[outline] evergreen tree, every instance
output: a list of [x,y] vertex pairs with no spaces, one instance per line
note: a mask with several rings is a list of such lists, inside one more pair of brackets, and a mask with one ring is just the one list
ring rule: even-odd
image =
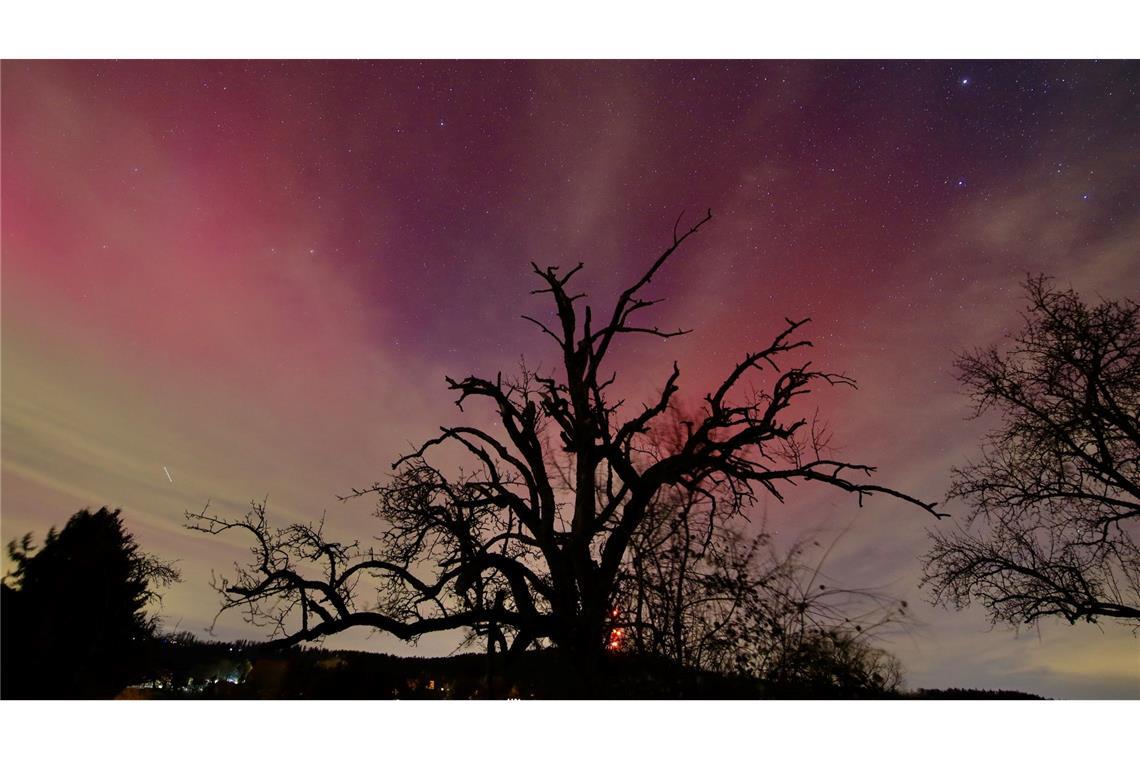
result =
[[7,698],[111,698],[140,673],[147,648],[154,634],[155,622],[146,612],[147,604],[158,597],[154,587],[167,585],[180,579],[176,569],[141,551],[123,525],[119,511],[102,508],[95,512],[85,509],[72,516],[61,531],[49,530],[41,550],[34,551],[31,534],[9,544],[8,552],[17,567],[5,580],[3,595],[3,696]]

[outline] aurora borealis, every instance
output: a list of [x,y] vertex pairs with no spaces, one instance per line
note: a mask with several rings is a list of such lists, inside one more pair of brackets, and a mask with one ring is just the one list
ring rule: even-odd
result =
[[[2,122],[3,540],[46,531],[83,506],[118,506],[145,550],[179,562],[185,580],[165,597],[165,622],[200,634],[218,608],[209,573],[243,558],[244,546],[186,532],[182,515],[207,503],[233,514],[265,495],[276,519],[327,517],[332,530],[363,539],[378,532],[368,504],[334,497],[385,476],[394,458],[460,415],[442,377],[550,361],[550,345],[519,314],[543,315],[529,263],[585,263],[581,281],[595,304],[606,304],[667,245],[677,213],[713,209],[714,221],[651,286],[664,301],[653,321],[694,331],[668,342],[630,340],[621,346],[622,386],[632,406],[660,386],[676,358],[684,397],[697,400],[746,351],[768,340],[787,317],[809,317],[816,365],[852,374],[861,389],[818,396],[845,456],[877,465],[880,482],[941,501],[953,466],[973,455],[988,423],[972,419],[951,372],[955,352],[996,340],[1017,324],[1023,276],[1042,271],[1090,296],[1133,297],[1140,289],[1140,135],[1135,64],[1123,62],[448,62],[4,61]],[[852,586],[883,586],[908,600],[921,625],[891,643],[914,685],[1021,689],[1051,696],[1140,696],[1140,658],[1127,627],[1050,624],[1018,633],[988,626],[982,612],[933,609],[916,586],[931,516],[887,499],[866,504],[804,488],[767,516],[784,536],[849,529],[829,559],[829,572]],[[344,636],[345,645],[407,652],[390,637]],[[229,616],[218,621],[218,636],[258,636]],[[423,639],[421,654],[449,652],[453,638]]]

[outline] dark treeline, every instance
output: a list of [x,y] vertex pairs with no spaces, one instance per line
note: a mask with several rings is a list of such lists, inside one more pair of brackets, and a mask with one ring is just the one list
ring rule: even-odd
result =
[[[791,593],[802,566],[792,561],[802,549],[768,557],[763,583],[774,586],[789,607],[777,617],[769,599],[764,620],[780,622],[781,637],[749,635],[747,618],[735,620],[737,668],[719,667],[716,659],[687,664],[652,647],[638,647],[634,636],[609,649],[600,664],[599,678],[586,693],[570,662],[555,648],[530,649],[504,669],[501,658],[477,652],[427,659],[312,647],[275,648],[263,642],[203,640],[187,632],[165,634],[145,609],[160,587],[178,579],[170,566],[142,552],[124,527],[118,510],[78,511],[61,531],[50,530],[38,552],[30,535],[8,547],[16,568],[3,583],[3,698],[236,699],[541,699],[589,697],[653,699],[776,699],[1027,698],[1023,693],[958,690],[906,692],[895,660],[856,634],[855,625],[826,627],[827,615],[835,611],[812,592]],[[758,659],[774,663],[761,669]]]

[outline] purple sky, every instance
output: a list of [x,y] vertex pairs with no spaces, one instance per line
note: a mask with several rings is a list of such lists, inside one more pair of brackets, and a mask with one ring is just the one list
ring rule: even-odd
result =
[[[608,304],[667,244],[676,214],[713,208],[714,220],[653,283],[658,324],[693,328],[683,339],[623,344],[624,389],[635,402],[660,387],[674,358],[680,361],[682,393],[694,398],[791,317],[810,316],[817,365],[854,375],[861,390],[814,396],[848,459],[878,464],[881,483],[941,501],[951,468],[973,454],[988,421],[972,421],[951,372],[955,352],[998,339],[1016,323],[1024,274],[1042,271],[1090,296],[1134,296],[1140,289],[1137,65],[1117,62],[191,62],[3,62],[3,540],[45,530],[83,506],[120,506],[144,549],[180,562],[186,580],[166,596],[166,623],[200,633],[218,608],[208,578],[243,556],[243,546],[186,532],[181,514],[207,501],[231,516],[267,494],[276,519],[316,519],[327,508],[332,529],[363,538],[379,531],[365,502],[338,504],[333,495],[386,476],[390,461],[458,415],[443,374],[492,373],[556,358],[522,313],[544,316],[528,263],[586,263],[581,282],[597,304]],[[916,584],[932,518],[912,506],[876,499],[861,510],[842,495],[804,488],[769,510],[769,520],[786,540],[812,529],[829,536],[852,522],[827,567],[848,585],[880,586],[907,599],[923,625],[888,644],[904,661],[910,686],[1013,687],[1050,696],[1140,696],[1140,660],[1136,640],[1125,627],[1049,624],[1030,631],[991,630],[981,612],[932,609]],[[407,652],[391,637],[353,633],[329,643]],[[219,621],[220,636],[255,636],[236,616]],[[422,639],[420,654],[448,653],[456,637]]]

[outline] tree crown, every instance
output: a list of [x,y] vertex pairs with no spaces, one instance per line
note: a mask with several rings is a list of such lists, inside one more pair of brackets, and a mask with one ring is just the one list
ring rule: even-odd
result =
[[1130,300],[1107,300],[1088,306],[1074,290],[1058,288],[1047,278],[1039,276],[1027,279],[1024,325],[1003,347],[993,346],[963,354],[955,365],[978,414],[996,413],[1001,424],[986,437],[980,459],[955,470],[948,497],[969,503],[964,530],[957,534],[935,534],[924,581],[933,589],[935,600],[960,606],[979,600],[996,621],[1023,623],[1050,616],[1093,622],[1099,618],[1140,619],[1140,558],[1135,535],[1140,506],[1140,305]]
[[[850,377],[817,370],[800,357],[812,344],[796,335],[808,320],[789,320],[768,346],[744,356],[667,446],[655,435],[655,425],[673,412],[680,370],[675,362],[657,397],[633,413],[607,396],[616,376],[604,369],[619,336],[635,334],[668,339],[685,331],[642,326],[635,321],[659,301],[642,295],[662,266],[711,219],[711,211],[682,233],[678,217],[670,243],[640,278],[619,295],[608,318],[600,322],[572,284],[581,263],[568,270],[531,265],[542,286],[532,291],[554,301],[552,322],[526,317],[556,344],[560,359],[558,373],[544,374],[523,369],[519,376],[446,378],[461,409],[470,399],[488,403],[496,416],[494,427],[444,426],[439,434],[393,464],[394,476],[346,496],[374,495],[384,529],[377,549],[327,540],[322,523],[271,529],[262,504],[238,521],[203,512],[187,514],[192,528],[210,533],[241,529],[253,538],[252,562],[219,584],[224,609],[241,608],[251,622],[270,624],[285,643],[309,640],[357,625],[373,626],[407,639],[432,631],[467,628],[500,649],[522,650],[540,638],[586,653],[604,648],[612,602],[636,532],[661,492],[675,488],[709,501],[713,510],[735,514],[750,507],[763,492],[782,501],[784,485],[805,481],[821,483],[858,496],[885,494],[935,513],[933,504],[864,480],[875,468],[830,457],[819,429],[794,412],[793,405],[821,384],[855,387]],[[470,469],[446,473],[432,462],[436,448],[457,445],[470,458]],[[378,583],[370,602],[358,597],[358,581],[369,576]]]

